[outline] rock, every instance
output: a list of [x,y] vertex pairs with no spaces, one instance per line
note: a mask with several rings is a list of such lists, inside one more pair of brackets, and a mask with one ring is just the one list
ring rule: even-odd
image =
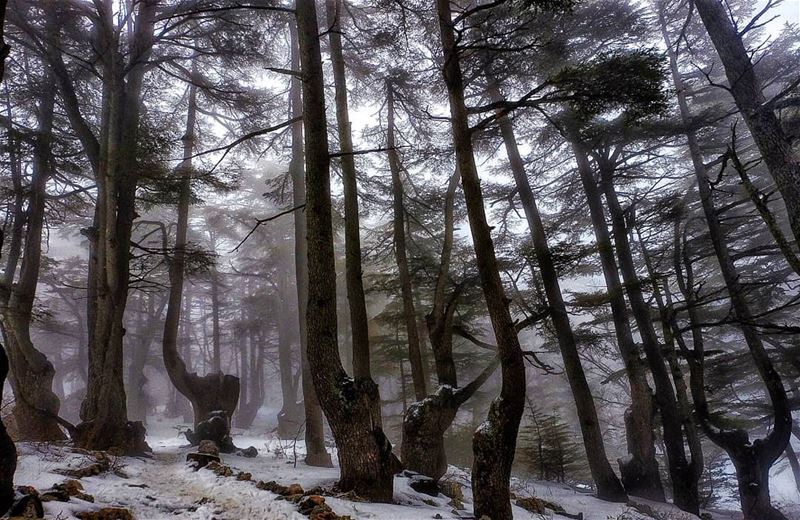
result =
[[256,485],[257,489],[264,490],[280,495],[288,495],[288,488],[274,481],[270,481],[266,482],[260,480]]
[[222,464],[219,462],[213,461],[206,465],[205,469],[209,470],[213,472],[219,476],[226,477],[233,476],[233,472],[230,467]]
[[81,520],[134,520],[133,516],[128,509],[112,507],[107,507],[96,511],[76,513],[76,517]]
[[304,491],[301,485],[297,483],[294,483],[289,485],[287,489],[286,494],[291,495],[303,495]]
[[198,453],[187,453],[186,460],[196,471],[212,463],[221,463],[221,459],[217,456],[208,454]]
[[200,441],[197,452],[203,454],[216,456],[218,457],[220,453],[219,448],[215,441],[206,439]]
[[313,510],[309,516],[310,520],[343,520],[343,517],[338,516],[331,510],[325,510],[319,511]]
[[252,477],[252,473],[240,472],[236,475],[236,480],[239,481],[251,481]]
[[60,501],[58,502],[67,502],[70,500],[70,496],[66,490],[54,487],[41,493],[40,497],[43,502]]
[[258,453],[258,450],[253,446],[251,446],[247,448],[236,452],[236,455],[242,456],[248,458],[253,458],[257,457]]
[[200,422],[197,426],[196,431],[188,430],[184,433],[187,439],[192,445],[198,445],[204,440],[211,440],[217,445],[220,452],[225,453],[235,453],[237,450],[232,441],[230,434],[230,424],[227,415],[224,411],[216,411],[209,413],[206,420]]
[[330,507],[325,502],[324,497],[317,495],[313,495],[306,497],[298,503],[298,510],[301,514],[310,515],[316,508],[320,511],[325,510],[330,510]]
[[521,498],[516,500],[516,505],[532,513],[537,514],[545,514],[546,512],[545,502],[535,497],[529,497],[527,498]]
[[42,518],[44,517],[44,511],[42,503],[37,493],[31,493],[27,494],[18,494],[15,499],[8,513],[10,517],[23,518],[27,519]]
[[439,495],[439,488],[436,480],[430,477],[410,471],[406,470],[402,474],[410,479],[409,486],[417,492],[429,495],[435,497]]
[[77,480],[71,479],[60,484],[56,484],[52,489],[66,492],[68,496],[80,499],[89,502],[94,502],[94,497],[83,492],[83,485]]

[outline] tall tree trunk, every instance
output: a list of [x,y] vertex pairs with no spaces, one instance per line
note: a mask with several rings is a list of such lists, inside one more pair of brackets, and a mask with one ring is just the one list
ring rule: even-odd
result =
[[[301,358],[301,374],[305,420],[305,438],[307,453],[305,461],[307,465],[321,467],[332,467],[331,455],[326,451],[322,409],[313,383],[308,355],[308,333],[307,322],[309,270],[308,263],[308,245],[306,216],[295,210],[294,218],[296,286],[298,303],[298,318]],[[306,204],[305,167],[303,133],[303,122],[297,122],[292,125],[292,155],[289,167],[292,179],[293,191],[293,203],[296,208]],[[292,118],[302,116],[304,112],[302,81],[294,76],[291,81],[290,100]],[[290,23],[291,51],[292,69],[299,73],[301,68],[297,25]]]
[[[178,334],[180,325],[187,246],[189,208],[192,196],[191,191],[191,181],[193,173],[192,157],[194,153],[197,101],[196,85],[193,83],[189,85],[186,131],[183,137],[183,160],[176,170],[180,178],[175,245],[173,254],[169,261],[169,272],[170,286],[162,344],[162,353],[166,370],[171,382],[179,392],[189,400],[192,406],[194,426],[207,419],[210,413],[219,410],[226,412],[230,424],[239,400],[240,386],[239,377],[223,373],[219,370],[218,315],[215,311],[218,303],[215,293],[218,281],[212,271],[212,310],[215,314],[214,323],[214,370],[204,376],[189,371],[178,350]],[[197,75],[196,61],[192,67],[193,75]]]
[[55,80],[51,74],[47,74],[39,105],[37,134],[34,150],[33,171],[27,199],[27,212],[15,214],[14,219],[25,223],[25,238],[19,279],[7,286],[10,291],[2,315],[11,372],[9,379],[16,398],[13,411],[18,427],[18,440],[39,441],[60,440],[65,437],[56,420],[58,415],[60,403],[52,388],[54,373],[53,366],[43,353],[36,349],[31,339],[30,328],[41,263],[44,218],[46,209],[46,186],[53,173],[52,154],[51,146],[55,97]]
[[[278,322],[276,326],[278,333],[278,362],[282,401],[282,406],[278,416],[278,436],[282,439],[294,439],[302,427],[303,419],[301,411],[297,401],[292,358],[292,352],[293,338],[291,332],[291,315],[285,312],[282,306],[278,313]],[[288,301],[286,277],[282,277],[277,282],[282,301]]]
[[[615,245],[620,268],[633,315],[637,325],[656,391],[655,399],[661,417],[664,441],[673,490],[673,498],[676,505],[683,510],[699,516],[699,492],[697,486],[700,474],[699,470],[686,457],[683,434],[683,422],[679,413],[677,401],[659,339],[655,331],[649,306],[645,302],[630,245],[624,211],[619,201],[614,185],[614,168],[610,161],[602,157],[599,161],[602,186],[610,213]],[[586,180],[594,185],[594,178]]]
[[331,63],[333,71],[337,125],[344,192],[345,246],[345,261],[347,298],[349,304],[353,359],[353,375],[355,379],[370,379],[370,355],[368,322],[362,276],[362,266],[357,178],[354,157],[348,107],[346,77],[341,37],[341,0],[325,0]]
[[743,42],[742,35],[734,25],[730,17],[730,11],[722,0],[692,0],[723,64],[730,86],[730,92],[745,121],[767,167],[775,182],[784,200],[788,213],[791,228],[796,240],[800,242],[800,159],[794,148],[794,143],[783,127],[775,111],[775,103],[768,103],[764,96],[763,87],[755,71],[750,55]]
[[129,247],[133,222],[136,217],[135,202],[138,179],[137,152],[139,121],[143,78],[154,40],[154,25],[157,1],[144,0],[138,3],[133,34],[127,54],[130,61],[126,64],[120,50],[111,2],[98,3],[98,31],[105,51],[102,60],[105,105],[99,142],[100,159],[97,163],[98,209],[93,231],[95,260],[90,261],[90,306],[93,320],[89,345],[89,380],[86,397],[81,408],[81,422],[76,429],[76,443],[82,447],[92,449],[120,448],[124,452],[140,452],[148,449],[144,441],[144,429],[141,423],[128,423],[123,376],[123,358],[124,314],[128,292],[130,253]]
[[[629,493],[661,501],[664,497],[656,460],[653,429],[654,406],[650,386],[631,331],[628,311],[609,233],[607,228],[599,195],[593,197],[587,196],[587,201],[610,304],[618,346],[629,380],[631,392],[631,407],[626,411],[625,416],[628,449],[632,459],[620,461],[620,468],[624,484]],[[581,179],[588,177],[593,182],[588,185],[584,184],[584,189],[591,193],[596,191],[585,150],[573,147]]]
[[[506,116],[501,114],[498,121],[505,148],[527,220],[549,307],[549,314],[555,329],[565,370],[575,402],[587,457],[599,499],[624,502],[627,497],[624,488],[615,474],[607,458],[593,397],[582,366],[577,346],[561,291],[558,275],[548,243],[543,223],[517,145],[512,122]],[[657,477],[657,465],[653,468],[654,459],[642,462],[650,464],[647,468],[655,471],[656,475],[647,474],[648,481],[642,490],[652,494],[648,487],[660,488],[660,482]],[[503,99],[497,83],[490,84],[490,95],[495,102]]]
[[395,94],[393,85],[387,80],[387,151],[392,180],[393,198],[393,224],[395,257],[399,274],[399,279],[408,347],[409,358],[416,400],[423,400],[427,394],[426,379],[422,357],[419,334],[410,273],[408,263],[404,219],[405,221],[404,190],[401,175],[401,165],[395,137],[395,105],[394,98]]
[[489,226],[487,222],[479,179],[473,151],[472,138],[465,101],[463,77],[461,72],[450,0],[435,0],[444,60],[443,74],[448,93],[453,139],[458,167],[461,177],[481,283],[497,343],[502,375],[501,395],[492,402],[487,419],[476,432],[473,438],[473,450],[475,458],[472,474],[475,517],[486,515],[495,520],[512,519],[509,484],[519,425],[525,404],[526,384],[524,360],[501,280]]
[[306,206],[308,249],[308,305],[307,310],[308,356],[313,382],[337,443],[341,474],[338,486],[343,491],[353,491],[371,501],[391,502],[393,493],[393,478],[400,466],[381,427],[379,389],[370,377],[351,379],[344,370],[338,353],[335,261],[331,210],[330,173],[324,86],[315,0],[297,0],[295,9],[303,82],[303,116],[306,162]]
[[[773,430],[764,438],[751,442],[745,430],[720,428],[714,423],[705,394],[704,371],[704,354],[702,341],[694,341],[694,355],[688,358],[691,375],[691,389],[699,422],[709,439],[727,452],[736,470],[741,505],[745,520],[785,520],[785,516],[771,505],[769,485],[769,469],[784,451],[791,435],[791,411],[781,377],[775,369],[753,324],[753,317],[744,296],[738,273],[730,253],[713,203],[711,186],[699,143],[693,130],[686,130],[686,136],[710,237],[734,313],[759,375],[767,390],[774,412]],[[675,52],[669,39],[663,17],[663,5],[660,5],[662,32],[667,46],[671,71],[677,94],[679,109],[683,122],[690,128],[691,115]],[[687,283],[682,286],[688,304],[691,308],[693,287],[687,277]],[[698,338],[699,330],[693,318],[692,330]],[[703,4],[708,9],[710,2],[695,2],[698,8]]]

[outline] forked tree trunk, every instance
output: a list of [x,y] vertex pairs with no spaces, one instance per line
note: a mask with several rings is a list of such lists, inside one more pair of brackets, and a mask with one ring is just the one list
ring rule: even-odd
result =
[[476,430],[473,440],[474,463],[472,473],[475,516],[479,518],[484,515],[496,520],[512,519],[509,484],[519,425],[525,404],[526,384],[524,360],[501,280],[490,229],[486,217],[482,193],[473,151],[472,138],[464,95],[464,85],[460,64],[450,0],[435,0],[444,59],[443,74],[448,93],[451,122],[457,164],[461,177],[479,273],[487,307],[497,341],[502,377],[501,393],[491,404],[487,420]]
[[[685,131],[709,234],[735,316],[759,375],[766,388],[774,413],[773,430],[762,439],[751,441],[746,430],[721,428],[714,422],[706,396],[704,366],[704,349],[701,332],[694,314],[690,312],[690,325],[695,339],[693,355],[687,357],[690,373],[690,385],[698,419],[708,438],[727,452],[736,470],[740,501],[745,520],[786,520],[785,516],[771,505],[769,485],[769,470],[787,447],[791,433],[792,415],[782,379],[774,367],[758,333],[752,324],[753,317],[744,296],[738,273],[728,248],[713,201],[713,196],[700,145],[693,130]],[[669,39],[662,13],[662,32],[665,39],[680,112],[683,122],[690,128],[691,115],[675,52]],[[686,281],[679,283],[690,310],[695,304],[690,261],[685,261]]]
[[[166,370],[171,382],[179,392],[189,400],[192,406],[194,426],[207,419],[210,413],[216,411],[226,411],[229,425],[232,419],[239,400],[240,384],[238,377],[215,371],[203,376],[189,371],[178,350],[178,335],[180,322],[186,258],[189,209],[191,198],[191,180],[193,172],[192,159],[194,149],[196,118],[196,87],[193,82],[189,87],[186,133],[183,137],[183,159],[175,172],[180,176],[175,245],[169,264],[170,287],[163,334],[162,351]],[[218,338],[214,337],[214,366],[218,368],[219,362]],[[217,280],[212,278],[212,294],[217,284]],[[193,74],[197,73],[196,64],[193,64]],[[218,323],[214,323],[214,330],[218,331]]]
[[[90,236],[91,248],[89,291],[89,314],[90,318],[89,365],[87,393],[81,408],[82,423],[77,426],[75,442],[79,447],[104,450],[115,446],[123,452],[134,453],[147,450],[142,424],[128,422],[123,376],[123,358],[124,314],[128,292],[130,253],[129,247],[133,222],[136,217],[135,202],[138,179],[137,154],[139,119],[143,78],[154,40],[154,24],[157,2],[152,0],[138,2],[132,39],[127,53],[130,62],[126,63],[120,50],[111,2],[98,3],[98,39],[105,50],[101,63],[104,79],[104,106],[96,165],[98,198],[94,227],[86,233]],[[75,128],[79,134],[83,129]]]
[[[507,155],[527,220],[549,307],[549,314],[555,330],[568,381],[572,392],[580,424],[587,458],[599,498],[612,501],[624,501],[627,497],[625,490],[613,470],[607,458],[593,397],[582,366],[576,342],[562,294],[557,272],[547,240],[543,223],[517,145],[512,123],[507,116],[501,114],[498,120]],[[495,102],[503,99],[498,87],[493,81],[490,87],[490,96]]]
[[776,184],[784,200],[788,213],[790,225],[796,240],[800,242],[800,158],[796,152],[792,138],[788,135],[781,121],[775,113],[776,107],[774,103],[767,103],[761,82],[754,68],[749,51],[745,48],[742,35],[732,22],[729,9],[722,0],[692,0],[723,64],[730,86],[730,91],[742,116],[745,121],[766,165]]
[[[370,354],[368,322],[362,276],[362,266],[357,178],[354,157],[348,106],[345,67],[341,38],[341,0],[325,0],[330,48],[330,54],[335,90],[335,103],[344,195],[345,243],[345,262],[347,298],[349,304],[353,359],[353,378],[358,379],[370,379]],[[375,416],[380,417],[379,409]]]
[[602,207],[585,150],[574,146],[573,150],[587,197],[587,201],[610,304],[618,346],[629,379],[631,391],[631,406],[625,413],[626,434],[630,460],[619,461],[624,486],[630,494],[658,500],[664,499],[655,453],[653,427],[654,409],[652,395],[638,350],[632,335],[628,311],[609,233],[606,225]]
[[337,444],[341,473],[338,487],[343,491],[352,491],[370,501],[392,502],[393,478],[400,466],[381,427],[379,390],[370,377],[351,379],[344,370],[338,353],[336,299],[336,279],[330,189],[330,159],[328,146],[324,83],[315,0],[297,0],[295,9],[303,82],[303,122],[305,133],[306,175],[306,206],[308,249],[308,305],[307,309],[308,357],[313,382]]
[[698,485],[701,469],[687,459],[684,444],[683,423],[665,359],[662,353],[662,347],[655,331],[649,306],[645,303],[640,280],[637,274],[629,241],[624,211],[619,201],[614,185],[614,167],[604,159],[600,159],[601,182],[611,217],[614,240],[618,259],[630,305],[639,331],[656,391],[655,398],[661,417],[664,441],[673,490],[673,499],[678,508],[699,516],[700,501]]
[[[307,321],[309,272],[308,261],[308,245],[306,215],[296,210],[294,214],[296,287],[298,303],[298,320],[301,356],[301,374],[305,420],[306,464],[310,466],[325,467],[332,467],[332,461],[325,444],[324,423],[322,411],[313,382],[308,355],[308,334]],[[292,125],[292,155],[289,168],[292,179],[294,207],[298,208],[306,204],[305,165],[303,134],[303,122],[297,122]],[[302,81],[294,76],[291,81],[290,100],[292,119],[304,114]],[[301,67],[297,25],[290,23],[291,51],[292,70],[300,73]]]
[[44,354],[35,348],[30,335],[30,328],[41,263],[43,232],[46,204],[46,186],[53,172],[51,142],[56,91],[55,80],[51,74],[46,74],[38,111],[38,125],[34,150],[33,171],[28,192],[27,211],[20,211],[14,215],[14,226],[19,221],[25,224],[24,248],[19,278],[13,283],[14,271],[6,273],[6,299],[2,315],[11,372],[9,378],[16,400],[13,412],[17,424],[18,440],[33,441],[48,441],[65,439],[56,419],[59,413],[60,401],[52,389],[54,374],[53,366]]
[[415,310],[411,276],[408,263],[405,230],[405,217],[404,190],[401,175],[401,168],[400,157],[396,147],[395,130],[395,105],[394,98],[395,94],[393,85],[387,79],[387,152],[392,180],[393,206],[393,224],[395,257],[398,270],[407,340],[410,365],[416,400],[422,400],[427,396],[426,379],[422,357],[419,333],[417,326],[417,315]]

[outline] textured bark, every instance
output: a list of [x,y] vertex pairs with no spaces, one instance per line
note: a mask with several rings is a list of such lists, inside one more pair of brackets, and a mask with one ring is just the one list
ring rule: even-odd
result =
[[[534,195],[517,145],[512,122],[502,113],[498,118],[498,122],[515,183],[519,193],[529,228],[549,307],[549,314],[555,329],[561,354],[578,415],[588,462],[598,495],[602,500],[623,501],[627,498],[625,490],[613,470],[607,458],[593,397],[582,366],[575,338],[563,298],[557,272]],[[493,83],[489,85],[492,101],[502,101],[502,96],[498,86]]]
[[399,274],[399,279],[408,346],[409,358],[416,400],[423,400],[427,394],[426,379],[422,358],[419,333],[417,326],[417,317],[414,303],[411,277],[408,264],[405,230],[405,223],[404,191],[401,175],[401,166],[399,154],[396,148],[395,129],[395,116],[394,87],[387,80],[387,143],[389,163],[392,180],[393,206],[393,224],[395,257]]
[[[169,275],[170,285],[162,345],[162,353],[168,376],[177,390],[191,402],[195,429],[201,421],[206,420],[211,412],[224,411],[227,415],[227,422],[231,421],[238,403],[240,391],[240,383],[238,378],[216,370],[204,376],[189,371],[178,350],[178,335],[181,316],[187,242],[189,210],[191,199],[192,157],[194,150],[197,104],[195,83],[189,86],[186,132],[183,137],[183,160],[175,171],[180,177],[176,232],[174,250],[169,261]],[[219,328],[218,317],[214,324],[214,361],[215,369],[219,364],[218,332]],[[212,273],[212,294],[219,283]],[[196,65],[193,65],[193,74],[197,73]],[[215,309],[218,305],[212,302]]]
[[[741,504],[745,520],[785,520],[785,516],[771,505],[769,489],[769,469],[785,450],[791,434],[792,416],[786,393],[780,376],[775,369],[753,324],[751,311],[745,299],[737,270],[729,251],[713,202],[711,186],[699,143],[694,132],[688,129],[685,133],[709,234],[735,316],[759,375],[767,390],[774,413],[773,430],[762,439],[751,441],[747,432],[741,429],[720,429],[714,421],[705,395],[704,352],[702,334],[693,311],[695,304],[690,261],[685,261],[686,280],[679,283],[687,304],[694,341],[694,353],[687,358],[690,370],[690,385],[698,420],[709,439],[727,452],[735,467]],[[669,41],[662,17],[662,32],[666,39],[673,81],[676,88],[679,109],[683,122],[689,127],[691,115],[675,52]],[[702,4],[695,0],[698,10]]]
[[[51,143],[56,90],[54,76],[47,74],[37,114],[38,118],[31,183],[27,190],[27,211],[20,211],[14,215],[14,229],[19,221],[24,224],[24,249],[19,276],[14,284],[14,271],[7,271],[3,296],[4,302],[2,316],[10,368],[10,381],[16,400],[13,412],[17,425],[17,440],[34,441],[63,440],[64,434],[56,421],[61,403],[52,389],[54,374],[53,366],[43,353],[35,348],[30,335],[30,327],[33,317],[33,308],[40,271],[44,221],[46,208],[46,186],[53,172]],[[15,256],[19,253],[12,244],[11,250]]]
[[303,118],[306,161],[306,208],[308,247],[308,296],[307,301],[308,359],[314,385],[336,441],[341,471],[338,487],[343,491],[352,491],[370,501],[391,502],[393,493],[393,478],[400,466],[380,425],[380,398],[377,386],[370,377],[351,379],[344,370],[338,353],[335,270],[330,185],[330,159],[328,146],[324,83],[315,0],[297,0],[295,9],[303,82]]
[[[305,421],[305,438],[307,453],[305,461],[308,466],[332,467],[331,455],[326,450],[322,410],[314,386],[308,360],[307,310],[308,298],[307,228],[305,215],[296,211],[294,215],[296,285],[298,304],[298,320],[301,356],[301,373]],[[303,123],[297,122],[292,125],[292,155],[289,168],[292,179],[294,207],[299,207],[306,204],[303,130]],[[303,93],[301,80],[294,76],[291,81],[290,102],[291,118],[303,115],[302,97]],[[291,50],[292,69],[299,72],[301,68],[298,41],[297,27],[290,23]]]
[[[13,481],[17,463],[17,454],[14,442],[9,435],[1,419],[0,421],[0,515],[4,514],[11,506],[14,500],[15,495]],[[5,381],[9,371],[9,363],[4,350],[0,344],[0,393],[1,395],[5,385]]]
[[330,55],[334,81],[336,114],[344,194],[345,244],[345,261],[347,298],[349,304],[353,359],[353,375],[355,379],[370,378],[370,354],[368,322],[363,285],[357,177],[356,172],[348,107],[345,68],[341,38],[341,0],[326,0],[326,10],[330,48]]
[[602,204],[587,161],[585,151],[578,149],[576,153],[579,169],[584,169],[580,178],[592,181],[584,185],[585,191],[593,196],[587,196],[587,201],[612,313],[618,347],[628,376],[631,392],[631,406],[625,413],[627,445],[632,459],[620,462],[620,470],[626,490],[633,495],[659,500],[664,500],[663,487],[661,483],[655,453],[653,426],[654,408],[651,390],[647,381],[647,376],[632,334],[627,306],[610,236],[605,220]]
[[720,0],[693,0],[694,5],[715,47],[724,67],[730,86],[730,92],[745,121],[766,165],[776,184],[785,202],[791,228],[796,240],[800,242],[800,156],[796,153],[791,139],[784,129],[776,113],[774,104],[768,103],[765,97],[762,84],[755,71],[750,55],[743,42],[742,36],[732,22],[727,6]]
[[159,323],[168,299],[160,296],[157,306],[151,293],[146,299],[144,295],[140,296],[138,309],[139,317],[136,331],[139,340],[133,345],[129,367],[127,383],[130,390],[128,394],[128,409],[129,417],[135,421],[145,421],[148,409],[148,402],[145,387],[147,381],[144,372],[150,353],[152,344],[155,338]]
[[443,74],[448,93],[452,132],[457,164],[462,183],[481,283],[497,343],[502,375],[501,393],[491,404],[487,420],[476,431],[473,440],[474,463],[472,473],[472,483],[474,498],[474,513],[477,518],[486,515],[495,520],[512,519],[510,500],[509,483],[519,425],[525,404],[526,384],[524,360],[501,280],[490,229],[486,218],[484,204],[473,149],[464,93],[464,84],[459,61],[454,24],[449,0],[435,0],[443,52]]
[[[135,196],[139,173],[137,169],[137,143],[143,78],[154,40],[155,0],[144,0],[138,4],[130,47],[124,51],[120,49],[111,2],[97,2],[98,15],[96,25],[99,44],[103,48],[100,61],[104,82],[103,111],[98,149],[86,149],[91,161],[94,151],[98,152],[94,165],[98,194],[94,225],[86,234],[90,237],[89,310],[90,322],[88,388],[81,410],[82,424],[78,425],[76,444],[89,449],[119,448],[124,452],[139,452],[146,448],[143,438],[144,427],[127,422],[126,398],[124,389],[122,344],[125,331],[123,321],[128,292],[130,254],[129,247],[133,222],[136,217]],[[69,96],[68,78],[60,77],[62,97]],[[77,133],[83,132],[78,115],[70,118]]]
[[[277,327],[278,331],[278,360],[282,402],[282,407],[278,414],[277,434],[280,439],[295,439],[303,428],[303,416],[302,411],[297,401],[296,389],[292,359],[292,338],[289,330],[292,324],[292,315],[287,312],[279,311]],[[278,282],[279,292],[282,296],[283,302],[288,300],[286,284],[287,277],[282,277]]]
[[663,431],[663,437],[673,489],[673,499],[678,508],[699,516],[699,492],[697,486],[700,469],[688,460],[684,446],[683,425],[675,393],[659,339],[655,331],[649,306],[645,303],[640,280],[637,273],[629,240],[624,211],[619,201],[614,184],[614,168],[609,158],[599,158],[601,183],[609,210],[618,260],[633,315],[635,319],[655,387],[655,400],[660,413]]

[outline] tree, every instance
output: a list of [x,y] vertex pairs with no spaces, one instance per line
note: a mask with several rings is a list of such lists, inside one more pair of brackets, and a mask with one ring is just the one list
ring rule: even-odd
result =
[[350,379],[342,366],[338,351],[336,311],[336,296],[330,192],[330,158],[328,145],[324,87],[316,6],[314,0],[297,0],[295,10],[303,85],[303,119],[306,162],[306,212],[308,247],[307,354],[314,386],[337,443],[341,473],[338,487],[343,491],[352,491],[372,501],[390,502],[393,494],[393,476],[400,466],[391,452],[391,446],[380,425],[379,389],[370,377]]

